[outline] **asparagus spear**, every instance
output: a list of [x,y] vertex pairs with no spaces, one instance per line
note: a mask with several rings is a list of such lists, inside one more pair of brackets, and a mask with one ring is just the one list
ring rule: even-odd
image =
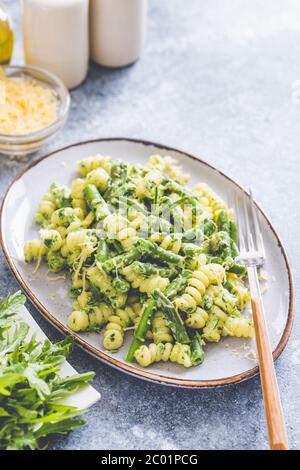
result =
[[[147,332],[150,326],[152,316],[156,307],[156,303],[152,298],[148,303],[140,320],[132,342],[125,361],[132,362],[135,351],[142,345],[145,340]],[[165,295],[170,298],[175,296],[186,284],[188,277],[188,273],[183,271],[183,275],[179,278],[174,279],[165,290]]]
[[125,279],[118,277],[116,277],[112,282],[113,287],[119,291],[123,293],[125,293],[129,291],[130,289],[130,283],[125,280]]
[[153,295],[154,299],[157,301],[157,305],[161,310],[165,318],[168,322],[168,325],[171,330],[176,341],[183,344],[191,342],[187,333],[182,319],[171,302],[159,289],[155,289]]
[[239,255],[239,251],[237,246],[235,242],[232,239],[231,242],[231,255],[234,259],[235,258]]
[[[112,166],[110,175],[110,179],[109,186],[107,190],[104,195],[106,200],[111,200],[112,196],[115,201],[119,196],[120,194],[124,195],[129,188],[130,183],[128,181],[128,164],[119,160],[117,160]],[[134,186],[130,189],[134,190]],[[126,191],[124,190],[126,186]]]
[[118,255],[123,254],[124,250],[119,240],[115,239],[110,239],[109,242],[109,244],[112,248],[112,253],[115,252],[117,256]]
[[146,250],[147,247],[148,252],[155,258],[157,258],[169,264],[174,264],[180,266],[184,265],[183,264],[183,257],[172,252],[166,250],[147,240],[140,240],[140,242],[143,242],[143,245]]
[[243,276],[247,273],[247,267],[234,261],[233,257],[228,257],[224,260],[222,257],[218,256],[212,256],[208,258],[210,263],[222,264],[224,267],[226,271],[237,274],[237,275],[242,277]]
[[203,229],[204,235],[208,237],[212,235],[215,232],[216,228],[216,224],[210,219],[205,219],[202,223],[201,228]]
[[223,231],[228,233],[230,236],[230,225],[227,213],[224,211],[220,211],[217,217],[217,226],[219,231]]
[[172,229],[172,225],[170,222],[155,215],[150,215],[147,220],[147,235],[158,232],[159,233],[171,233]]
[[183,257],[172,252],[164,249],[158,246],[154,243],[148,240],[140,239],[134,245],[139,251],[140,249],[140,254],[148,254],[155,258],[165,262],[168,264],[175,265],[182,267],[184,263],[184,259]]
[[99,221],[103,219],[110,214],[110,212],[107,204],[94,184],[90,184],[85,187],[84,192],[84,196],[87,203],[90,208],[94,213],[97,221]]
[[164,219],[168,220],[173,219],[173,224],[175,227],[175,231],[177,231],[176,228],[177,226],[180,230],[182,228],[184,220],[184,214],[182,209],[181,204],[182,199],[175,201],[168,196],[166,196],[160,199],[160,201],[159,212]]
[[135,209],[139,212],[145,215],[148,215],[148,212],[144,205],[138,202],[134,199],[129,197],[123,196],[122,195],[117,198],[116,197],[116,202],[112,197],[112,203],[117,203],[125,205],[123,206],[131,207]]
[[171,282],[165,290],[164,292],[165,296],[169,298],[170,299],[174,298],[176,295],[186,287],[188,280],[191,274],[189,271],[183,271],[181,276],[178,277]]
[[193,257],[203,252],[201,247],[193,243],[183,243],[181,247],[182,250],[185,256]]
[[96,262],[102,263],[108,259],[109,257],[109,251],[106,240],[102,238],[101,238],[98,243],[98,245],[96,257]]
[[140,252],[134,248],[132,248],[132,249],[125,253],[120,254],[109,259],[103,262],[102,266],[104,270],[108,273],[114,271],[114,270],[123,268],[134,262],[134,261],[140,257]]
[[232,282],[227,280],[223,285],[229,292],[234,292],[234,288],[235,288],[233,283]]
[[120,160],[116,160],[112,166],[111,169],[111,175],[110,173],[112,183],[119,182],[126,182],[128,171],[128,164]]
[[154,300],[150,299],[146,307],[140,320],[132,342],[127,354],[126,359],[127,362],[132,362],[136,350],[144,343],[147,332],[149,328],[151,322],[151,318],[154,312],[156,304]]
[[170,209],[177,206],[178,205],[184,204],[188,204],[192,206],[193,210],[193,215],[198,215],[203,213],[203,210],[198,200],[193,196],[186,194],[185,196],[180,199],[176,201],[171,204]]
[[170,251],[168,251],[154,244],[153,251],[154,252],[150,254],[152,254],[154,258],[157,258],[169,264],[173,264],[178,266],[182,268],[184,261],[183,257],[174,253]]
[[230,230],[230,236],[233,241],[237,246],[238,244],[238,229],[236,221],[232,221],[232,219],[229,224]]
[[139,274],[143,274],[145,276],[149,276],[154,274],[158,274],[162,277],[170,277],[176,274],[176,269],[173,267],[163,267],[149,263],[145,262],[134,261],[132,265],[132,268],[135,272]]
[[228,257],[232,257],[231,242],[230,236],[229,236],[228,232],[222,231],[220,231],[212,235],[209,241],[209,250],[210,252],[219,256],[224,260]]
[[226,212],[225,211],[221,211],[218,216],[217,223],[219,231],[219,234],[222,234],[224,241],[227,246],[224,253],[224,257],[230,256],[233,258],[237,257],[239,253],[237,245],[238,243],[238,234],[237,223],[234,221],[230,221]]
[[152,249],[145,240],[139,239],[130,250],[126,252],[106,260],[103,262],[102,266],[105,271],[108,272],[114,271],[116,269],[124,268],[135,261],[139,259],[144,255],[150,253]]
[[164,189],[167,191],[175,192],[183,197],[187,196],[188,197],[192,196],[191,195],[189,191],[180,184],[176,182],[176,181],[169,178],[164,178],[163,182],[161,183],[164,185]]
[[204,237],[204,235],[203,231],[201,227],[196,227],[198,228],[193,228],[186,231],[182,234],[182,241],[185,242],[199,242],[203,241]]
[[241,277],[247,274],[247,267],[244,265],[237,263],[233,263],[233,265],[228,269],[228,273],[229,272],[236,274]]
[[196,366],[202,364],[204,360],[205,356],[204,350],[203,347],[205,343],[201,336],[198,332],[196,332],[193,337],[191,345],[191,359],[193,366]]

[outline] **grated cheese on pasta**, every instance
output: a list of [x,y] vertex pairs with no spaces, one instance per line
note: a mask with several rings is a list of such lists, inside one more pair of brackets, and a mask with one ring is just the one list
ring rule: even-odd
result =
[[11,135],[25,135],[42,129],[50,125],[56,121],[57,117],[57,99],[54,91],[48,87],[45,86],[36,80],[25,78],[10,78],[5,75],[4,71],[0,69],[0,133]]

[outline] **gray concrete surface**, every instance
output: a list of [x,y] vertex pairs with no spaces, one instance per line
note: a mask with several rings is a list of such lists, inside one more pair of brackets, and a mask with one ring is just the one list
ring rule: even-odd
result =
[[[294,268],[296,300],[296,317],[290,342],[276,365],[290,443],[292,449],[299,448],[300,430],[300,380],[299,295],[299,230],[300,186],[299,182],[300,106],[297,102],[300,73],[300,6],[297,0],[236,1],[232,0],[150,0],[149,23],[147,43],[141,59],[133,66],[120,70],[106,70],[92,65],[87,82],[73,92],[70,118],[64,131],[44,151],[89,138],[112,136],[140,137],[178,147],[203,157],[242,183],[253,187],[257,198],[273,221],[285,244]],[[259,378],[223,389],[200,391],[178,390],[140,381],[108,367],[76,348],[70,362],[81,372],[91,369],[96,372],[95,387],[102,392],[102,400],[88,413],[88,425],[66,437],[54,439],[49,447],[54,449],[267,449],[267,438]],[[12,179],[29,162],[12,160],[0,155],[0,192],[1,196]],[[15,291],[19,287],[0,254],[0,295]],[[14,63],[22,62],[19,4],[17,0],[6,1],[13,16],[17,33]],[[28,307],[46,333],[54,340],[61,337],[28,302]]]

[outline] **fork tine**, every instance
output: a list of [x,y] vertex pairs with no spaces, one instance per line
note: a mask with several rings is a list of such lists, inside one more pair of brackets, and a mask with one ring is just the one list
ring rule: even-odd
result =
[[260,228],[259,230],[257,215],[254,207],[254,203],[252,194],[252,190],[253,189],[249,188],[250,200],[251,216],[252,216],[254,232],[255,241],[257,250],[259,250],[260,246],[260,242],[259,238]]
[[261,231],[260,224],[257,211],[254,205],[254,203],[252,190],[250,187],[249,191],[250,197],[250,204],[253,221],[255,238],[256,240],[256,246],[257,250],[261,252],[263,257],[265,257],[265,252],[262,234]]
[[238,242],[240,251],[244,251],[245,250],[245,246],[243,234],[241,229],[240,216],[239,204],[238,199],[237,193],[235,190],[234,195],[234,199],[233,206],[234,204],[235,217],[237,222],[238,230]]
[[248,243],[248,252],[249,250],[253,250],[255,249],[254,247],[252,235],[250,227],[249,216],[248,206],[248,202],[246,198],[246,194],[244,192],[243,195],[243,214],[245,222],[246,230],[246,239]]

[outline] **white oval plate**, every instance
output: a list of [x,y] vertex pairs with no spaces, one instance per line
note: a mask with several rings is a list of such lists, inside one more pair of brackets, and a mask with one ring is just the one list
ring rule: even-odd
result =
[[[13,272],[21,286],[34,304],[57,328],[66,333],[73,334],[80,345],[95,356],[107,363],[133,375],[156,382],[185,387],[215,387],[244,380],[257,374],[258,370],[250,350],[255,348],[254,342],[236,338],[223,338],[220,343],[208,345],[206,349],[207,354],[203,365],[189,369],[173,364],[155,364],[144,370],[134,363],[128,364],[123,360],[131,340],[130,332],[128,333],[123,347],[118,353],[111,354],[103,349],[101,335],[95,333],[75,334],[67,328],[66,321],[71,309],[71,300],[68,295],[69,283],[63,280],[49,281],[47,274],[47,266],[43,263],[37,274],[33,276],[33,266],[24,262],[23,251],[24,241],[37,236],[38,228],[34,222],[34,216],[40,200],[53,181],[69,185],[76,176],[76,160],[99,153],[126,160],[133,163],[145,163],[151,154],[171,155],[180,161],[185,171],[191,174],[191,185],[204,180],[224,198],[233,191],[244,191],[239,185],[207,163],[181,151],[153,143],[120,138],[112,138],[80,143],[57,151],[33,163],[14,180],[7,193],[3,203],[1,214],[1,240],[5,256]],[[293,313],[293,289],[291,271],[284,249],[274,229],[263,212],[259,209],[267,257],[265,269],[273,278],[264,297],[265,307],[271,342],[275,359],[281,354],[287,342],[291,330]]]

